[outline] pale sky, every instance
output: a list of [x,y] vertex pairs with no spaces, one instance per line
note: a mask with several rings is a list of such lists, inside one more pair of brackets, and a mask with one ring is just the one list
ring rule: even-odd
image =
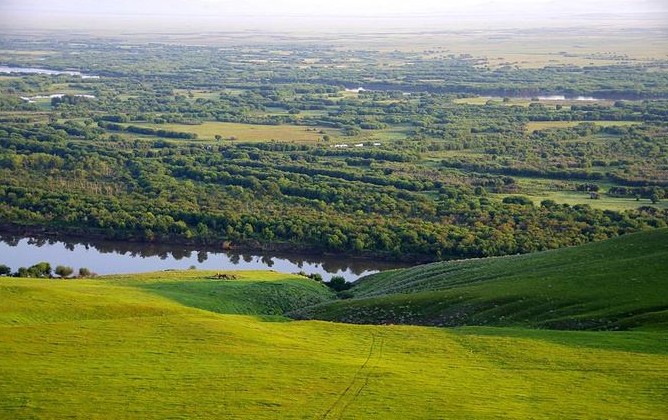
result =
[[0,10],[19,10],[48,12],[109,13],[126,14],[149,13],[192,15],[204,13],[229,14],[296,15],[356,15],[377,16],[397,14],[471,13],[483,11],[512,13],[523,12],[595,12],[618,13],[660,11],[668,10],[667,2],[662,0],[454,0],[274,0],[84,0],[1,0]]
[[239,24],[241,18],[248,24],[270,19],[277,20],[284,17],[336,21],[362,19],[381,19],[408,20],[423,17],[430,19],[464,19],[468,21],[512,21],[532,20],[540,27],[542,21],[552,21],[577,16],[641,16],[652,17],[660,22],[664,18],[668,22],[668,0],[453,0],[245,0],[0,0],[0,26],[32,25],[49,19],[74,20],[83,17],[95,17],[101,22],[112,22],[116,19],[154,21],[175,22],[179,19],[192,21],[196,15],[205,19]]

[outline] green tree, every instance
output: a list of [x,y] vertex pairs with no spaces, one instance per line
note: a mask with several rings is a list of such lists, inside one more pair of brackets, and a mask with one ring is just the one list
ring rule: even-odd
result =
[[525,196],[517,195],[513,195],[515,196],[508,196],[506,197],[501,201],[505,204],[515,204],[529,206],[533,206],[533,201],[529,198]]
[[58,265],[55,270],[55,274],[63,278],[71,276],[73,272],[73,268],[68,266]]
[[330,281],[325,283],[328,287],[337,292],[339,292],[350,289],[353,285],[350,283],[346,282],[345,278],[341,276],[333,276]]
[[11,268],[8,266],[3,264],[1,265],[0,266],[0,276],[7,276],[11,274]]
[[662,189],[657,187],[653,188],[650,194],[650,199],[653,204],[655,204],[659,202],[663,197],[664,199],[664,193]]
[[51,265],[47,262],[41,262],[31,266],[28,270],[28,277],[35,277],[37,278],[50,277],[52,273]]

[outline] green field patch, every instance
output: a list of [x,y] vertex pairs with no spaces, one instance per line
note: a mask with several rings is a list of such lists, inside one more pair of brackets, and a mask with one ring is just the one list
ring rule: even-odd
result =
[[[322,127],[313,127],[286,125],[270,125],[248,124],[208,121],[197,125],[179,124],[134,124],[132,125],[151,127],[157,129],[197,134],[199,140],[214,140],[216,135],[222,136],[222,139],[244,141],[268,141],[272,140],[288,142],[309,143],[315,143],[322,140],[323,135],[328,134],[333,136],[338,134],[340,130]],[[324,134],[320,133],[322,130]]]
[[476,97],[472,97],[458,98],[452,101],[457,104],[478,105],[485,105],[488,101],[501,102],[501,98],[497,98],[486,96],[480,96]]
[[482,157],[488,155],[483,151],[472,149],[462,149],[460,150],[448,150],[432,151],[428,152],[428,159],[436,160],[440,164],[442,159],[448,157],[456,157],[473,158],[478,156]]
[[139,95],[127,94],[121,94],[117,96],[117,99],[121,101],[126,101],[130,99],[133,99],[141,97]]
[[214,100],[219,98],[221,92],[217,91],[200,90],[178,89],[174,89],[174,94],[182,95],[194,100],[195,99],[210,99]]
[[637,200],[634,198],[611,197],[602,192],[599,194],[597,199],[592,199],[588,193],[573,191],[546,191],[529,197],[538,205],[542,201],[548,199],[556,201],[557,203],[570,205],[585,204],[597,209],[620,211],[637,209],[642,206],[649,206],[661,209],[668,209],[668,200],[662,200],[656,203],[652,203],[651,199],[643,198]]
[[359,98],[359,91],[356,89],[349,89],[342,91],[338,92],[343,98],[348,99],[355,99]]
[[39,57],[57,55],[58,53],[57,51],[43,50],[27,50],[5,49],[0,49],[0,54],[6,56],[19,56],[35,58]]
[[402,125],[396,125],[381,129],[367,130],[362,130],[359,134],[350,137],[344,136],[337,139],[337,142],[350,143],[356,143],[360,141],[371,142],[389,142],[399,140],[403,140],[407,138],[411,127]]
[[39,111],[48,111],[52,110],[51,99],[49,98],[37,98],[35,99],[31,99],[33,105],[36,106]]
[[44,94],[60,93],[69,94],[90,94],[90,91],[83,90],[79,88],[75,88],[71,87],[70,83],[54,83],[49,85],[48,92],[44,92]]
[[244,89],[240,89],[227,88],[223,89],[222,93],[237,96],[242,94],[247,91]]
[[[327,115],[329,111],[327,110],[300,110],[299,114],[297,114],[301,117],[319,117]],[[280,112],[276,111],[272,113],[269,114],[271,115],[284,115],[289,113],[285,110],[281,110],[284,112]]]
[[552,128],[567,128],[574,127],[584,122],[588,123],[592,123],[598,126],[604,127],[617,126],[628,126],[641,124],[641,122],[635,121],[532,121],[526,123],[526,127],[529,132],[534,132],[534,131]]
[[289,115],[288,110],[280,107],[266,107],[264,111],[260,110],[255,111],[251,112],[255,115]]
[[0,118],[6,118],[10,119],[19,118],[27,118],[32,121],[41,122],[48,122],[51,114],[50,112],[44,112],[50,110],[50,106],[49,109],[45,109],[40,111],[10,111],[0,112]]
[[[641,198],[637,201],[635,198],[613,197],[607,195],[608,189],[617,185],[611,182],[603,180],[598,180],[593,183],[600,187],[598,198],[592,199],[589,193],[575,190],[576,186],[587,181],[567,181],[555,179],[544,178],[522,177],[515,176],[514,178],[519,186],[522,193],[527,195],[537,206],[544,200],[553,200],[558,203],[571,205],[586,204],[596,209],[620,211],[636,209],[643,206],[651,206],[660,209],[668,209],[668,200],[662,200],[653,204],[649,198]],[[492,194],[500,199],[505,197],[509,194]]]

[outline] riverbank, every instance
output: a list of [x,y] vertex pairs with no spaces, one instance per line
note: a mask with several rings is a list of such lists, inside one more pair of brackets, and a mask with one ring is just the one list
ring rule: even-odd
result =
[[353,281],[362,276],[385,270],[405,267],[409,264],[362,257],[346,257],[309,253],[252,250],[238,248],[226,249],[212,245],[182,244],[177,243],[106,240],[103,235],[73,235],[67,236],[50,229],[11,225],[11,233],[0,228],[0,264],[8,265],[14,272],[20,267],[28,267],[42,261],[49,262],[52,266],[63,265],[76,269],[85,267],[98,274],[117,274],[141,271],[156,271],[193,268],[217,270],[274,270],[286,273],[303,272],[309,274],[318,274],[327,280],[334,276],[344,277],[348,281]]
[[436,261],[435,256],[423,255],[387,253],[379,252],[367,252],[359,253],[345,252],[335,253],[315,245],[273,241],[269,242],[262,242],[254,240],[238,241],[234,242],[222,239],[216,240],[201,241],[193,239],[189,240],[179,236],[161,236],[149,241],[138,232],[134,234],[118,232],[111,233],[101,230],[83,230],[70,228],[36,225],[23,225],[3,222],[0,226],[0,239],[5,236],[30,237],[61,241],[75,241],[80,243],[93,242],[123,243],[143,245],[156,245],[181,246],[206,251],[244,253],[271,253],[283,255],[299,254],[308,256],[359,260],[363,261],[368,260],[408,264],[422,264]]

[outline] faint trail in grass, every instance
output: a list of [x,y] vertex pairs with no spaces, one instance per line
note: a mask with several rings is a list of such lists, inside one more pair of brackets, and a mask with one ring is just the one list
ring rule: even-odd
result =
[[[375,364],[370,364],[364,375],[364,382],[354,395],[341,410],[340,416],[342,416],[350,405],[355,402],[361,393],[368,385],[370,381],[371,377]],[[379,340],[378,350],[376,353],[375,362],[376,364],[382,359],[382,355],[384,342],[384,338],[381,336]],[[371,353],[370,351],[370,356],[373,354],[373,348]],[[369,362],[370,358],[369,358],[365,364]]]
[[376,363],[382,358],[382,353],[384,341],[383,337],[377,337],[372,333],[371,337],[372,339],[368,354],[364,362],[355,373],[351,381],[344,391],[339,396],[335,402],[329,407],[322,417],[323,419],[332,418],[341,418],[349,406],[358,398],[362,391],[366,388],[370,381],[370,376]]

